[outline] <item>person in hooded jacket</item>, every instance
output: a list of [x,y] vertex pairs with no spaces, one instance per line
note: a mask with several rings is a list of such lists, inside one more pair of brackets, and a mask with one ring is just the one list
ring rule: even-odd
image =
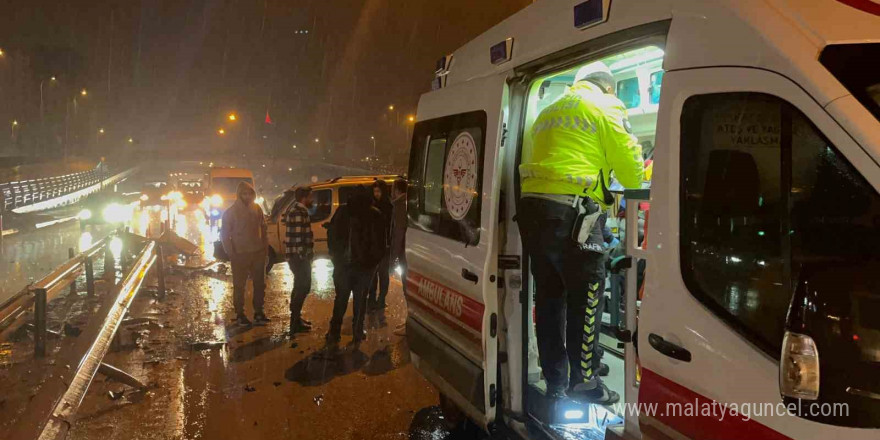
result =
[[386,306],[386,297],[389,289],[390,281],[390,261],[393,217],[393,212],[394,208],[391,201],[389,188],[385,181],[381,180],[377,180],[372,184],[373,196],[373,205],[381,212],[382,216],[383,226],[386,231],[386,239],[384,256],[379,263],[376,271],[369,285],[368,303],[368,307],[375,310],[384,309]]
[[270,321],[263,312],[265,289],[265,271],[268,247],[267,226],[262,209],[255,203],[256,195],[254,188],[249,183],[240,182],[237,188],[237,201],[223,213],[220,234],[222,245],[230,260],[233,277],[233,301],[237,321],[240,325],[247,326],[251,324],[244,312],[245,289],[249,276],[253,282],[253,299],[254,319],[257,325],[264,325]]
[[353,296],[353,341],[358,342],[365,340],[364,321],[367,304],[367,288],[380,262],[386,254],[387,231],[382,214],[372,203],[368,190],[360,185],[354,191],[347,204],[339,207],[328,225],[328,244],[330,256],[334,267],[333,277],[336,294],[329,332],[326,337],[328,342],[335,343],[340,340],[342,322],[349,300]]

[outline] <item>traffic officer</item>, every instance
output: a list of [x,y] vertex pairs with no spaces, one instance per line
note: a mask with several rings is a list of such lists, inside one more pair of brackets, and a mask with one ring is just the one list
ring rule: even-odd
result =
[[615,82],[609,68],[600,62],[594,62],[577,71],[574,83],[567,92],[540,113],[531,129],[532,149],[520,166],[522,193],[517,219],[536,285],[536,332],[541,365],[547,384],[547,395],[552,398],[563,398],[567,395],[577,400],[610,405],[619,400],[619,395],[605,386],[599,377],[601,368],[598,334],[603,309],[605,276],[603,240],[604,212],[614,200],[609,190],[612,174],[625,188],[639,188],[645,175],[641,147],[631,132],[624,105],[614,94]]

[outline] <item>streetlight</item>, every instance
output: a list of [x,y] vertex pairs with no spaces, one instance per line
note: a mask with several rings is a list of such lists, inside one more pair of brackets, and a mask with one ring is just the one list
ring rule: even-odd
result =
[[409,115],[407,118],[409,122],[413,122],[415,121],[415,117],[413,115]]
[[[45,80],[41,80],[39,87],[40,87],[40,107],[41,127],[44,123],[43,100],[43,84]],[[55,82],[57,77],[53,76],[50,79],[51,82]]]
[[88,93],[86,89],[82,89],[80,93],[81,96],[87,96]]
[[128,140],[129,143],[133,143],[133,138],[130,137]]
[[0,50],[0,57],[4,56],[5,54],[5,53],[1,48]]
[[101,128],[98,130],[99,134],[104,134],[105,130],[102,128]]
[[225,130],[223,128],[219,128],[221,129],[217,129],[219,130],[217,131],[219,135],[223,135],[225,134]]
[[17,125],[18,127],[18,122],[17,120],[13,120],[11,124],[11,129],[12,133],[11,134],[11,138],[14,139],[15,135],[15,129]]
[[394,109],[394,105],[389,105],[388,108],[389,111],[393,111]]
[[315,143],[318,143],[319,142],[319,138],[315,138]]
[[374,155],[372,156],[376,157],[377,155],[376,143],[375,138],[374,136],[370,136],[370,138],[373,144]]
[[237,117],[235,113],[230,113],[228,116],[228,120],[231,121],[236,121],[237,119]]

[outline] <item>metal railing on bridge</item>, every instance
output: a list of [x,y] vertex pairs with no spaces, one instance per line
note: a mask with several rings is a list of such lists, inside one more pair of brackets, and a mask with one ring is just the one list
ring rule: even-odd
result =
[[55,198],[98,184],[104,179],[105,167],[102,163],[92,170],[77,173],[4,183],[0,183],[0,190],[3,196],[3,211],[9,211],[43,201]]

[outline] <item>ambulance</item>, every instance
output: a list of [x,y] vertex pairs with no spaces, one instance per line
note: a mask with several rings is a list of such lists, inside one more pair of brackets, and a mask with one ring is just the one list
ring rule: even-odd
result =
[[[421,97],[410,152],[405,290],[408,308],[407,341],[414,366],[438,389],[445,420],[519,438],[736,439],[880,439],[880,85],[880,2],[869,0],[539,0],[437,62],[432,90]],[[570,86],[579,67],[602,60],[611,70],[639,141],[653,160],[652,181],[620,195],[626,202],[626,230],[644,232],[626,234],[625,290],[603,313],[604,360],[612,369],[604,382],[622,396],[621,402],[609,407],[545,398],[534,329],[534,284],[516,222],[520,196],[519,164],[530,158],[532,126],[538,114]],[[634,268],[646,263],[645,285],[640,295]],[[608,320],[609,311],[620,311],[622,319]],[[638,211],[650,205],[649,217]]]

